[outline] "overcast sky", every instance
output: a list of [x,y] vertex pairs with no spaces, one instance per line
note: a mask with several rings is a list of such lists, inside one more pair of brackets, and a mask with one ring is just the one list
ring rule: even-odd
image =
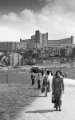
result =
[[35,30],[39,29],[42,32],[48,32],[49,34],[49,40],[52,39],[61,39],[65,37],[69,37],[70,35],[74,35],[75,37],[75,0],[0,0],[0,41],[19,41],[20,38],[24,39],[29,38],[30,38],[31,35],[34,34]]

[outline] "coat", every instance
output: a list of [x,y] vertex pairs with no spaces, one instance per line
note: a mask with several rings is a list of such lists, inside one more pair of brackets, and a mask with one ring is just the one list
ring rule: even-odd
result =
[[52,91],[55,96],[58,95],[56,96],[60,96],[61,95],[63,90],[64,90],[64,85],[62,76],[61,78],[59,77],[54,77],[52,83]]

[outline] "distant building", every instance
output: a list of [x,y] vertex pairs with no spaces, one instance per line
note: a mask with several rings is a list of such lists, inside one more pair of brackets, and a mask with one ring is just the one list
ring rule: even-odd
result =
[[35,30],[35,35],[32,35],[31,37],[32,45],[34,42],[34,45],[35,43],[34,48],[40,49],[41,48],[47,47],[48,41],[48,33],[41,33],[38,29],[36,32]]
[[21,49],[21,47],[20,42],[17,42],[16,45],[16,50]]
[[17,65],[21,65],[22,56],[20,54],[12,52],[9,56],[10,65],[13,66]]
[[50,55],[52,56],[56,55],[60,55],[61,53],[61,49],[65,49],[65,53],[66,55],[70,53],[72,51],[73,41],[74,40],[72,35],[71,37],[58,40],[48,40],[48,47],[50,50]]
[[24,40],[20,39],[20,49],[22,49],[26,50],[28,47],[28,41],[30,41],[30,39],[26,39]]
[[73,36],[70,36],[72,37],[62,39],[56,40],[48,40],[48,47],[58,47],[65,46],[63,47],[67,46],[71,46],[73,43]]
[[74,38],[73,37],[72,35],[71,37],[57,40],[48,40],[48,33],[42,33],[38,30],[36,30],[34,35],[31,36],[31,39],[24,39],[26,40],[20,39],[20,42],[0,42],[0,51],[10,51],[8,52],[16,51],[18,49],[25,49],[23,50],[30,49],[40,49],[45,50],[50,49],[50,52],[54,51],[53,52],[52,54],[57,54],[55,55],[60,54],[60,50],[63,46],[65,49],[68,49],[68,52],[72,50],[69,49],[72,47]]
[[32,49],[36,48],[36,44],[35,44],[34,40],[29,40],[27,43],[27,49]]
[[16,49],[16,42],[0,42],[0,51],[9,51],[9,52],[17,50]]
[[44,33],[43,35],[42,33],[42,48],[49,46],[48,45],[48,33]]

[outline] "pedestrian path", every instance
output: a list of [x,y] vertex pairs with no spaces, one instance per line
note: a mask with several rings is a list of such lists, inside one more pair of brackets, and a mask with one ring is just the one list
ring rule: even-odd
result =
[[61,112],[57,111],[54,110],[53,105],[51,102],[51,95],[49,92],[47,97],[44,97],[41,93],[41,96],[36,97],[35,101],[30,105],[22,110],[22,111],[18,116],[16,119],[17,120],[75,120],[75,88],[70,86],[64,86],[66,87],[65,90],[65,91],[62,97],[63,102],[62,106],[62,110]]
[[55,110],[54,112],[53,104],[51,102],[51,95],[49,92],[47,97],[46,97],[42,95],[43,96],[38,96],[38,97],[31,105],[24,109],[17,119],[15,120],[49,120],[47,119],[51,118],[51,120],[55,120],[53,119],[52,118],[54,113],[53,112],[57,113],[56,112]]
[[52,106],[50,102],[51,101],[51,97],[48,93],[48,97],[46,97],[42,95],[37,97],[37,99],[29,106],[23,111],[21,115],[20,115],[18,120],[39,120],[37,119],[41,120],[39,119],[43,120],[47,120],[45,119],[47,118],[40,113],[49,112],[50,112],[50,111],[52,108]]

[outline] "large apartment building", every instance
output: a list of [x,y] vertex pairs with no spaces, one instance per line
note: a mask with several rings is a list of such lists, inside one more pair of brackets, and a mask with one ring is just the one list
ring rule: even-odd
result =
[[30,39],[22,40],[21,38],[20,43],[20,47],[26,49],[38,49],[42,48],[47,47],[48,41],[48,33],[42,33],[38,30],[34,32],[36,33],[30,37],[32,38]]
[[32,35],[31,38],[32,44],[34,41],[35,45],[32,47],[38,48],[36,49],[47,47],[48,39],[48,33],[41,33],[38,29],[36,32],[35,30],[35,35]]
[[55,52],[59,52],[61,47],[63,47],[68,48],[72,46],[73,44],[74,39],[72,35],[71,37],[58,40],[48,40],[48,33],[42,33],[38,30],[36,30],[34,35],[32,35],[30,39],[26,39],[24,40],[20,39],[20,42],[0,42],[0,51],[11,51],[9,52],[14,51],[16,51],[18,49],[25,49],[23,50],[30,49],[48,49],[52,50],[52,48]]

